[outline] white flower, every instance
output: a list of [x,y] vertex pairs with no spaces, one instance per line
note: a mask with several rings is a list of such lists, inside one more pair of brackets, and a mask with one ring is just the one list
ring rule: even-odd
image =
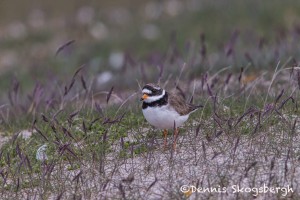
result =
[[152,24],[148,24],[144,26],[143,25],[141,32],[142,36],[147,39],[149,40],[153,40],[157,38],[159,36],[160,32],[160,31],[156,25]]
[[110,72],[108,71],[106,71],[98,75],[96,81],[97,79],[97,85],[101,86],[101,85],[106,83],[110,81],[113,77],[113,74]]
[[36,159],[42,161],[48,160],[48,157],[46,153],[47,145],[46,144],[42,145],[42,146],[38,148],[36,155]]
[[26,140],[30,138],[32,135],[32,131],[26,130],[22,130],[19,134],[22,138]]
[[92,26],[90,30],[90,34],[96,39],[99,40],[103,40],[107,38],[109,34],[108,28],[103,23],[99,22],[97,23],[93,26]]
[[112,52],[109,57],[109,64],[110,64],[112,68],[117,69],[121,69],[123,65],[124,61],[124,54],[122,52],[116,51],[117,52]]
[[87,24],[91,24],[91,23],[93,20],[95,13],[94,8],[89,6],[85,6],[80,8],[77,14],[77,19],[79,23],[84,25]]

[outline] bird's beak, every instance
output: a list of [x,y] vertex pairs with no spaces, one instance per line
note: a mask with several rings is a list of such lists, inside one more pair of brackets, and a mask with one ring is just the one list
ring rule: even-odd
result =
[[143,95],[140,100],[142,101],[148,98],[149,96],[147,94],[143,94]]

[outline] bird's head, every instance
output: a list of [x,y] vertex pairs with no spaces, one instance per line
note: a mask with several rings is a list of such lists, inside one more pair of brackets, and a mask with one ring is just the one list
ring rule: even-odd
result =
[[145,102],[148,103],[150,103],[159,100],[164,97],[165,93],[165,90],[160,87],[160,86],[150,83],[144,86],[142,90],[142,96],[140,100]]

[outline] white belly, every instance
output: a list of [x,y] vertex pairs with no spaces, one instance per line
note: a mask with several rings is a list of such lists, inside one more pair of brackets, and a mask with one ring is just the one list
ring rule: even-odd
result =
[[173,129],[174,127],[174,120],[176,128],[180,126],[188,119],[189,115],[180,116],[175,110],[171,109],[172,110],[166,109],[170,107],[164,106],[160,107],[146,107],[148,108],[142,110],[143,112],[143,114],[147,121],[152,125],[160,129]]

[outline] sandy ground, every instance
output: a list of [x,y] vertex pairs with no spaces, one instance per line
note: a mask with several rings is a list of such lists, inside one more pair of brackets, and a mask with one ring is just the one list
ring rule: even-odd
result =
[[[181,199],[185,197],[192,199],[254,199],[283,199],[287,198],[299,199],[300,167],[299,168],[300,142],[300,127],[296,127],[297,133],[290,135],[286,131],[273,127],[267,133],[261,132],[237,136],[229,133],[223,133],[208,140],[200,129],[198,136],[193,131],[187,134],[181,133],[176,150],[171,149],[172,135],[168,139],[171,148],[163,149],[163,140],[157,137],[146,141],[149,151],[127,158],[119,158],[116,154],[121,148],[118,143],[113,146],[114,150],[105,157],[102,171],[99,163],[83,163],[80,169],[72,170],[67,170],[67,165],[56,166],[51,175],[51,184],[53,188],[53,193],[49,194],[51,200],[63,193],[63,198],[75,198],[74,193],[77,198],[90,199]],[[44,193],[39,186],[18,193],[17,198],[32,198]],[[9,199],[12,195],[8,192],[1,197]],[[135,139],[137,133],[131,133],[130,141]],[[74,180],[78,180],[76,185]]]

